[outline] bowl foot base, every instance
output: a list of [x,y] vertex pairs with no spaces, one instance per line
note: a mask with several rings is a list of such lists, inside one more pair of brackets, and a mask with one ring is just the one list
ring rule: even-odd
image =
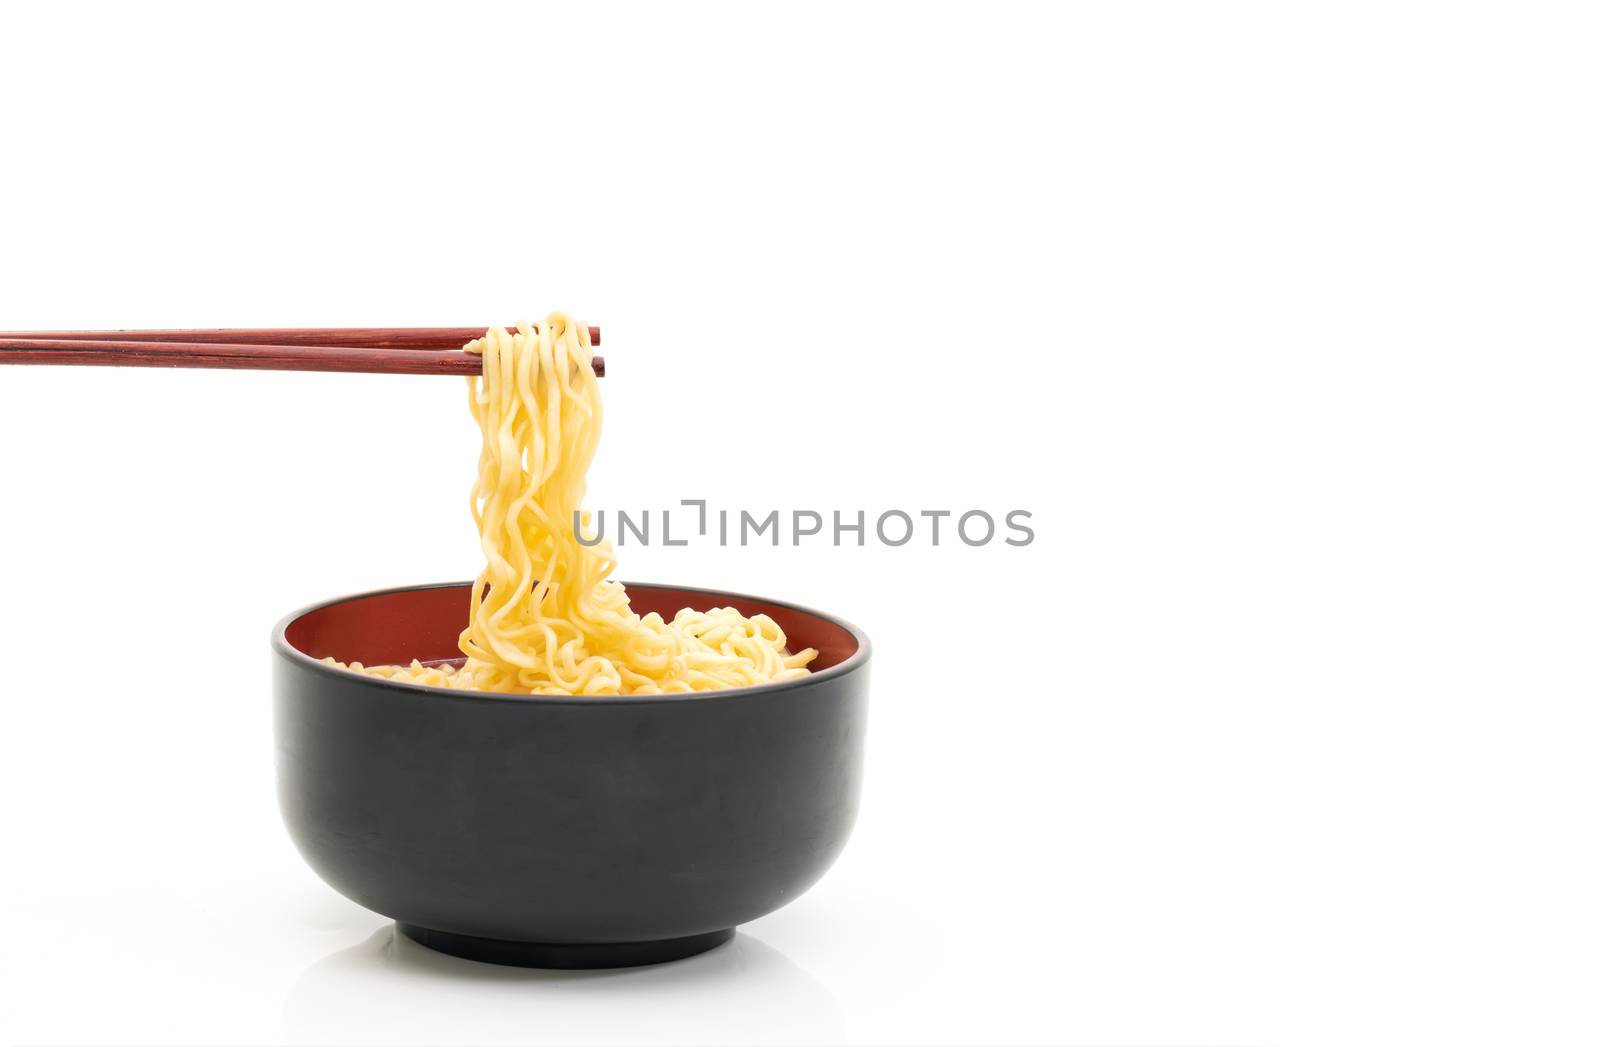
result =
[[523,967],[555,969],[598,969],[648,965],[686,958],[706,951],[733,939],[735,928],[678,938],[638,942],[595,944],[563,944],[513,941],[456,934],[397,922],[397,929],[407,937],[425,947],[454,956],[482,962]]

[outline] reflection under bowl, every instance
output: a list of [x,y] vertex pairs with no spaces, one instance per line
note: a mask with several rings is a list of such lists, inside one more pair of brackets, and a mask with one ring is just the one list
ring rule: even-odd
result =
[[469,583],[367,592],[290,614],[273,632],[278,794],[289,833],[312,868],[345,897],[395,920],[408,937],[442,951],[490,962],[562,968],[631,966],[689,956],[729,940],[735,927],[792,902],[827,870],[846,842],[858,805],[870,649],[864,633],[837,618],[775,601],[716,591],[626,583],[634,610],[670,618],[680,607],[732,606],[744,614],[768,613],[785,630],[793,649],[818,648],[813,675],[772,685],[687,695],[589,698],[481,694],[399,683],[340,670],[319,661],[325,657],[374,665],[452,659],[471,604]]

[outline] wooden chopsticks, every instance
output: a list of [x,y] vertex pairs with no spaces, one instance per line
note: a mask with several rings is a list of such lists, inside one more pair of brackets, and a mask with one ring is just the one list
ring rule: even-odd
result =
[[[465,343],[483,335],[485,328],[308,328],[300,329],[264,329],[69,331],[0,332],[0,364],[92,365],[451,375],[481,374],[482,357],[461,351]],[[591,363],[597,376],[605,376],[604,357],[594,356]],[[591,345],[599,345],[600,328],[589,328]]]
[[[87,331],[34,331],[0,332],[0,339],[149,342],[377,348],[456,349],[486,333],[486,327],[379,328],[371,327],[269,329],[175,329]],[[600,346],[600,327],[590,326],[589,330],[591,346]]]

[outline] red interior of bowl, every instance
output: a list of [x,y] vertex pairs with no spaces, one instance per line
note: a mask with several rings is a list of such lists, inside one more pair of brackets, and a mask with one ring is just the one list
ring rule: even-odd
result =
[[[314,658],[332,657],[344,662],[358,661],[367,665],[408,664],[414,659],[425,662],[459,660],[458,636],[467,623],[471,596],[470,586],[462,585],[401,590],[357,597],[325,606],[295,618],[285,629],[285,638],[292,647]],[[633,610],[642,615],[654,611],[669,620],[683,607],[704,608],[730,606],[745,615],[768,614],[785,631],[791,651],[814,647],[820,652],[810,667],[817,671],[843,662],[859,649],[854,635],[846,628],[806,611],[728,594],[629,584],[627,588]]]

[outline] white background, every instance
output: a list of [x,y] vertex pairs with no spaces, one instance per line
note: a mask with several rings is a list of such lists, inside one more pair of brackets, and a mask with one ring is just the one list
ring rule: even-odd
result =
[[479,559],[466,505],[477,440],[458,381],[428,378],[19,368],[0,371],[0,635],[4,641],[4,1034],[33,1043],[844,1042],[1348,1043],[1595,1042],[1600,961],[1600,659],[1600,350],[1597,18],[1581,6],[1447,4],[481,7],[459,5],[7,7],[0,23],[0,328],[490,323],[562,308],[605,328],[607,423],[590,504],[645,509],[692,496],[750,509],[1029,509],[1034,545],[624,549],[621,577],[734,588],[818,605],[862,624],[877,642],[865,805],[851,847],[820,886],[721,950],[659,969],[576,976],[502,970],[429,955],[314,879],[276,816],[266,667],[268,629],[284,612],[335,593],[472,576]]

